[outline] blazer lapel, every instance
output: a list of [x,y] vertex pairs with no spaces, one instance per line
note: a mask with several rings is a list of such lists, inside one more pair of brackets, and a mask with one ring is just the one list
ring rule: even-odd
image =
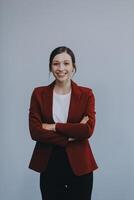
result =
[[81,92],[78,86],[75,82],[71,80],[71,86],[72,90],[71,95],[70,104],[68,113],[68,117],[67,122],[71,122],[72,123],[77,121],[78,120],[77,117],[77,115],[79,119],[78,107],[79,109],[79,104],[81,93]]

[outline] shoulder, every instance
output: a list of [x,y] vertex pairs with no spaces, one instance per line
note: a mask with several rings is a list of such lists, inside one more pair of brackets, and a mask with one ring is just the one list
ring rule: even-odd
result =
[[37,86],[39,87],[35,87],[33,90],[37,92],[45,91],[44,90],[48,87],[46,86]]
[[42,95],[45,91],[47,91],[48,86],[37,86],[39,87],[34,87],[32,91],[32,95],[34,96],[38,96]]
[[48,93],[52,91],[53,87],[54,87],[55,81],[52,82],[47,85],[39,86],[34,88],[33,91],[35,93],[39,93],[40,94],[45,92],[45,93],[49,92]]
[[90,87],[80,86],[79,87],[82,92],[83,92],[88,94],[92,92],[92,89]]
[[75,83],[81,93],[87,95],[88,96],[92,96],[93,94],[93,89],[91,87],[87,87],[82,85],[79,85]]

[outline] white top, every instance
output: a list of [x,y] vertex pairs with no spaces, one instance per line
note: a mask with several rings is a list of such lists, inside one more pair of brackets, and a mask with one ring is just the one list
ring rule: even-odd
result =
[[71,91],[71,89],[69,93],[65,94],[57,94],[53,89],[53,118],[56,124],[56,122],[66,123],[67,122],[69,107],[70,103]]

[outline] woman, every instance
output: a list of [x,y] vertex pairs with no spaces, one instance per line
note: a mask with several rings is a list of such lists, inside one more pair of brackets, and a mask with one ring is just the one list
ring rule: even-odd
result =
[[88,139],[90,138],[93,133],[95,124],[95,101],[93,93],[91,89],[77,85],[72,79],[73,74],[76,71],[75,58],[74,54],[71,49],[61,46],[53,50],[50,56],[49,63],[49,70],[54,75],[55,79],[49,86],[42,86],[34,89],[31,98],[29,113],[29,127],[31,136],[36,142],[29,168],[34,170],[40,173],[40,187],[42,199],[49,200],[90,200],[93,186],[93,171],[98,168],[92,153]]

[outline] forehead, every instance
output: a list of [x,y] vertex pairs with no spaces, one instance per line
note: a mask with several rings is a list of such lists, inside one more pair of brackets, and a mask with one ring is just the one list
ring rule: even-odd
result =
[[64,52],[63,53],[57,54],[53,59],[53,61],[62,61],[67,60],[71,61],[72,60],[70,55],[68,53]]

